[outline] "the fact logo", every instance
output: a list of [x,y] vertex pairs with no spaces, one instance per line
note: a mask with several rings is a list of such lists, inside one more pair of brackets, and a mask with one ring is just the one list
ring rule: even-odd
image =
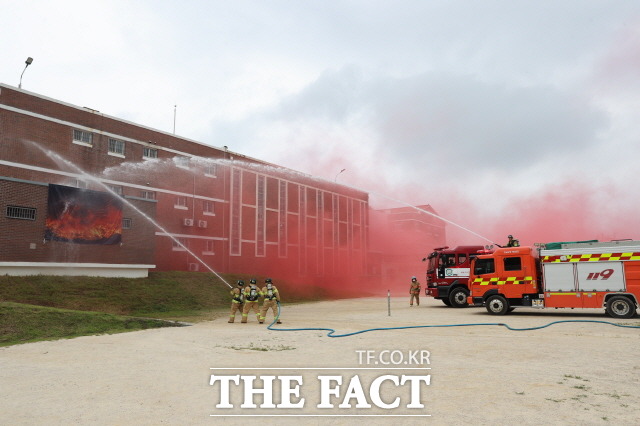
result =
[[[414,412],[426,407],[422,400],[423,392],[431,383],[430,368],[429,351],[412,351],[386,350],[380,351],[362,350],[356,352],[359,367],[281,368],[237,368],[248,374],[211,374],[209,384],[217,389],[219,394],[215,406],[217,410],[215,416],[231,411],[235,408],[248,409],[263,409],[276,415],[273,410],[292,410],[300,412],[306,408],[325,414],[329,409],[359,409],[388,410],[397,409]],[[234,370],[231,368],[212,368],[212,370]],[[269,373],[260,375],[257,370],[264,371]],[[372,365],[384,365],[387,367],[372,367]],[[420,416],[429,416],[420,410]],[[286,374],[295,369],[296,374]]]

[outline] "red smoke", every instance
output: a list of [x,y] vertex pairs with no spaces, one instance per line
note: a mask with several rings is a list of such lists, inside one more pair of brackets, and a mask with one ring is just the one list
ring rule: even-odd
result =
[[[492,211],[491,206],[483,206],[474,201],[457,198],[455,206],[444,202],[439,211],[468,228],[500,244],[506,243],[508,234],[512,234],[520,240],[521,245],[552,242],[590,240],[608,241],[616,239],[638,239],[637,230],[640,223],[637,213],[638,203],[629,197],[628,192],[611,185],[597,185],[568,178],[557,181],[555,185],[533,193],[527,193],[509,200],[504,208]],[[478,243],[486,244],[488,242],[448,225],[449,245]],[[468,212],[478,212],[477,216]]]
[[[590,240],[609,241],[615,239],[638,239],[637,230],[640,224],[639,203],[630,197],[629,189],[619,185],[603,182],[597,183],[571,177],[554,179],[553,184],[540,190],[523,190],[521,195],[509,196],[505,188],[495,188],[491,195],[474,192],[473,181],[464,188],[454,180],[435,181],[420,185],[410,182],[393,186],[383,180],[382,175],[364,176],[349,167],[344,156],[331,157],[325,153],[308,172],[317,175],[326,175],[329,169],[334,174],[347,167],[346,172],[339,175],[338,181],[348,185],[355,182],[354,186],[370,193],[370,204],[376,208],[403,207],[393,200],[407,201],[401,197],[409,198],[418,204],[430,204],[443,218],[469,230],[465,230],[448,223],[446,227],[446,245],[453,247],[460,245],[506,244],[509,233],[520,240],[521,245],[550,242]],[[414,274],[423,284],[426,264],[420,261],[438,245],[438,241],[420,240],[410,233],[401,232],[370,214],[369,236],[370,240],[369,270],[373,276],[383,276],[382,280],[360,279],[345,274],[340,279],[313,283],[330,288],[358,288],[364,293],[368,288],[379,294],[389,289],[398,294],[408,293],[410,278]],[[404,264],[389,271],[385,255],[406,259]],[[491,202],[492,197],[504,196],[498,206]],[[391,198],[385,199],[377,194],[390,194]],[[441,187],[446,182],[446,193]]]

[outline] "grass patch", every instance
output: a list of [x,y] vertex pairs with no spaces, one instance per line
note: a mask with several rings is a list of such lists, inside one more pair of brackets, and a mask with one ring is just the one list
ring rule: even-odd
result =
[[573,388],[586,391],[590,388],[584,385],[576,385],[574,386],[573,387]]
[[588,379],[584,379],[580,376],[570,375],[565,374],[564,377],[567,378],[571,378],[588,382],[589,381]]
[[[112,333],[167,326],[167,322],[159,321],[157,319],[193,322],[212,320],[227,313],[231,304],[230,289],[222,280],[210,273],[173,271],[169,272],[150,272],[148,278],[117,278],[53,276],[0,276],[0,345],[5,345],[41,340],[48,340],[96,334]],[[306,284],[279,282],[276,278],[275,282],[280,292],[284,305],[328,299],[333,295],[320,288]],[[250,277],[227,274],[222,277],[233,286],[240,278],[248,282]],[[255,276],[259,283],[264,283],[264,277]]]
[[291,346],[281,345],[283,344],[272,346],[254,346],[252,342],[247,346],[229,346],[228,349],[239,350],[250,350],[267,352],[268,351],[276,351],[295,350],[296,348]]
[[[137,316],[184,320],[194,320],[201,316],[211,319],[211,311],[220,313],[229,309],[230,303],[229,287],[218,278],[209,273],[173,271],[175,272],[151,272],[147,278],[64,277],[60,276],[28,276],[24,277],[0,276],[0,300],[42,306],[84,311],[104,312],[119,315]],[[284,304],[327,299],[328,295],[321,289],[303,285],[294,285],[275,281],[282,295]],[[223,277],[233,286],[239,278],[248,282],[248,277],[229,274]],[[265,278],[255,277],[262,283]],[[301,293],[301,289],[305,289],[306,293]]]
[[52,340],[90,335],[109,334],[160,327],[179,326],[178,323],[154,319],[127,317],[103,313],[77,311],[28,305],[9,302],[0,302],[0,346],[6,346],[15,344],[47,340]]

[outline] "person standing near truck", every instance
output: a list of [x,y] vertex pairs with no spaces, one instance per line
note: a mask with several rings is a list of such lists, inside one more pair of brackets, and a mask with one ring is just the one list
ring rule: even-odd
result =
[[417,307],[418,305],[419,307],[419,297],[421,288],[421,284],[420,284],[415,276],[413,276],[411,280],[410,293],[410,306],[413,306],[414,298],[416,302]]

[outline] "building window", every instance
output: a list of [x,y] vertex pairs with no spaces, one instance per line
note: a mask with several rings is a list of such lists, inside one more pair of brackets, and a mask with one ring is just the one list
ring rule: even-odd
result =
[[7,206],[6,211],[6,217],[8,218],[30,220],[36,220],[36,210],[37,209],[33,208],[14,206]]
[[217,164],[207,164],[205,170],[205,175],[211,177],[216,177],[217,175]]
[[125,229],[131,229],[132,225],[132,219],[130,218],[123,218],[122,221],[122,228]]
[[158,156],[158,150],[153,148],[145,147],[143,149],[143,158],[157,158]]
[[109,145],[108,152],[114,154],[116,154],[124,156],[125,152],[125,145],[124,141],[116,140],[118,139],[109,138]]
[[106,185],[108,188],[116,194],[122,196],[123,194],[123,189],[121,186],[111,185]]
[[85,189],[89,188],[88,187],[88,185],[86,181],[78,179],[74,179],[72,182],[71,186],[78,188]]
[[176,238],[172,239],[172,250],[175,251],[186,251],[187,244],[187,240],[184,238]]
[[189,157],[181,156],[175,156],[174,159],[176,166],[182,168],[189,168],[190,161]]
[[205,215],[209,215],[214,216],[215,214],[214,203],[211,201],[203,201],[203,214]]
[[92,138],[93,134],[90,132],[85,131],[76,129],[74,129],[73,132],[73,142],[77,142],[85,144],[92,145]]
[[145,199],[154,200],[156,199],[156,193],[152,191],[141,191],[140,196]]
[[176,197],[174,206],[175,208],[184,209],[188,209],[187,204],[187,198],[183,196],[179,196],[177,197]]
[[206,244],[205,251],[203,254],[206,254],[211,255],[215,253],[214,248],[214,241],[212,240],[206,240]]

